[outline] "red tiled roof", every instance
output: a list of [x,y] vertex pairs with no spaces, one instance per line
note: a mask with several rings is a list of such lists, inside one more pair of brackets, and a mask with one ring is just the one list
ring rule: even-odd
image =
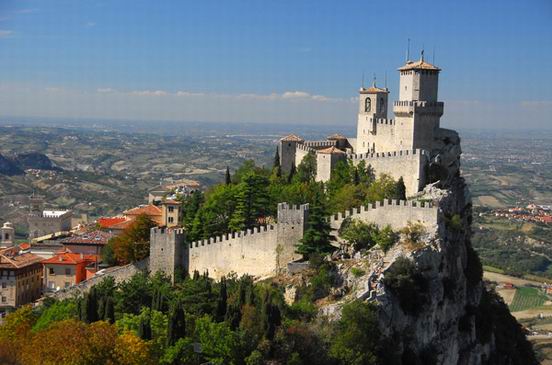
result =
[[348,138],[338,133],[335,134],[333,134],[327,137],[328,140],[341,140],[346,139]]
[[88,232],[70,237],[64,238],[59,241],[63,244],[87,244],[102,245],[106,245],[113,236],[113,234],[101,231],[91,231],[93,232]]
[[109,228],[114,225],[118,224],[127,220],[127,218],[125,217],[102,217],[97,220],[98,225],[102,228]]
[[327,154],[345,154],[345,152],[333,146],[331,147],[317,151],[318,153]]
[[123,230],[127,228],[133,221],[134,223],[134,219],[129,219],[124,221],[113,225],[109,227],[109,229],[116,230]]
[[48,259],[42,261],[43,264],[53,264],[72,265],[76,265],[83,262],[92,262],[96,260],[96,255],[84,255],[75,253],[63,252],[65,253],[60,253]]
[[26,242],[24,243],[19,244],[19,248],[22,250],[26,250],[30,248],[31,248],[31,244]]
[[154,205],[145,205],[137,207],[124,211],[125,216],[126,215],[139,215],[144,214],[148,216],[161,216],[162,212],[160,208]]
[[17,269],[21,268],[41,262],[42,258],[38,256],[31,253],[20,253],[19,248],[14,247],[9,250],[5,250],[1,252],[0,259],[0,268],[5,269]]

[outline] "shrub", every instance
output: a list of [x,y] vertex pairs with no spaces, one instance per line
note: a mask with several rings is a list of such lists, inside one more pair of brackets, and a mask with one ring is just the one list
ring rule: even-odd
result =
[[402,234],[403,242],[409,250],[414,250],[418,249],[422,247],[422,243],[421,239],[426,232],[425,226],[420,222],[413,222],[409,221],[406,227],[405,227],[399,232]]
[[361,277],[361,276],[365,275],[365,271],[359,268],[354,267],[352,268],[351,269],[351,273],[357,278]]
[[425,295],[428,287],[427,281],[418,270],[412,260],[404,257],[399,257],[392,265],[385,274],[383,281],[384,284],[399,300],[400,305],[404,312],[411,315],[417,314],[422,308],[426,301]]
[[388,225],[383,228],[377,231],[374,236],[374,241],[385,253],[397,242],[398,238],[397,233],[393,231],[389,225]]

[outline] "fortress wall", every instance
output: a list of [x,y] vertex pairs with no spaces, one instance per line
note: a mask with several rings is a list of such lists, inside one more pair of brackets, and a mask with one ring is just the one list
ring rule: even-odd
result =
[[416,150],[396,151],[392,152],[374,153],[360,154],[350,156],[356,166],[360,161],[364,160],[367,165],[371,165],[375,172],[376,176],[382,173],[388,174],[396,180],[402,176],[406,187],[406,196],[413,196],[422,188],[425,181],[425,177],[424,168],[429,158],[428,151],[418,149]]
[[301,162],[306,155],[310,152],[314,152],[314,150],[309,147],[304,146],[306,145],[299,144],[298,143],[297,148],[295,155],[295,167],[297,167]]
[[305,141],[304,144],[305,146],[310,147],[316,149],[328,148],[336,145],[337,142],[334,140],[324,140],[320,141]]
[[375,125],[375,129],[376,133],[372,136],[368,136],[368,141],[375,144],[375,150],[380,152],[385,151],[395,151],[401,149],[400,144],[396,141],[395,136],[395,123],[393,120],[383,119],[377,119]]
[[238,276],[247,274],[259,277],[268,277],[285,268],[288,262],[294,259],[293,252],[296,244],[303,234],[302,224],[283,224],[264,226],[241,232],[236,232],[223,236],[191,243],[189,250],[189,263],[188,269],[190,273],[196,270],[201,273],[208,271],[210,277],[218,279],[234,271]]
[[355,219],[359,219],[367,223],[374,223],[381,227],[389,225],[396,231],[406,226],[409,221],[419,221],[424,224],[429,231],[436,230],[438,222],[438,208],[432,206],[428,203],[424,203],[413,201],[386,200],[358,208],[353,208],[352,210],[337,214],[329,218],[332,229],[337,230],[341,227],[342,222],[348,217]]

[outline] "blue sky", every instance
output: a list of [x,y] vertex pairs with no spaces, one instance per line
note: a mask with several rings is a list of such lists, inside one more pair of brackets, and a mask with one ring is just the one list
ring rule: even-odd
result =
[[431,61],[435,49],[435,63],[441,67],[440,97],[445,103],[444,125],[453,127],[526,128],[551,128],[552,102],[552,2],[548,0],[514,1],[359,1],[255,0],[239,1],[47,0],[21,1],[1,0],[0,8],[0,116],[28,116],[237,122],[355,124],[355,98],[364,72],[368,83],[375,72],[381,86],[385,73],[394,99],[398,88],[397,68],[404,63],[407,39],[411,39],[411,58],[418,58],[420,49],[425,48],[426,59]]

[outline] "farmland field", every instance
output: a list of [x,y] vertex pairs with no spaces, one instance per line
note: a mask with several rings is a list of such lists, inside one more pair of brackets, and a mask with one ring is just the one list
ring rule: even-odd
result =
[[510,306],[510,310],[513,312],[521,311],[533,308],[542,306],[548,299],[539,289],[528,287],[521,287],[516,290],[515,295]]

